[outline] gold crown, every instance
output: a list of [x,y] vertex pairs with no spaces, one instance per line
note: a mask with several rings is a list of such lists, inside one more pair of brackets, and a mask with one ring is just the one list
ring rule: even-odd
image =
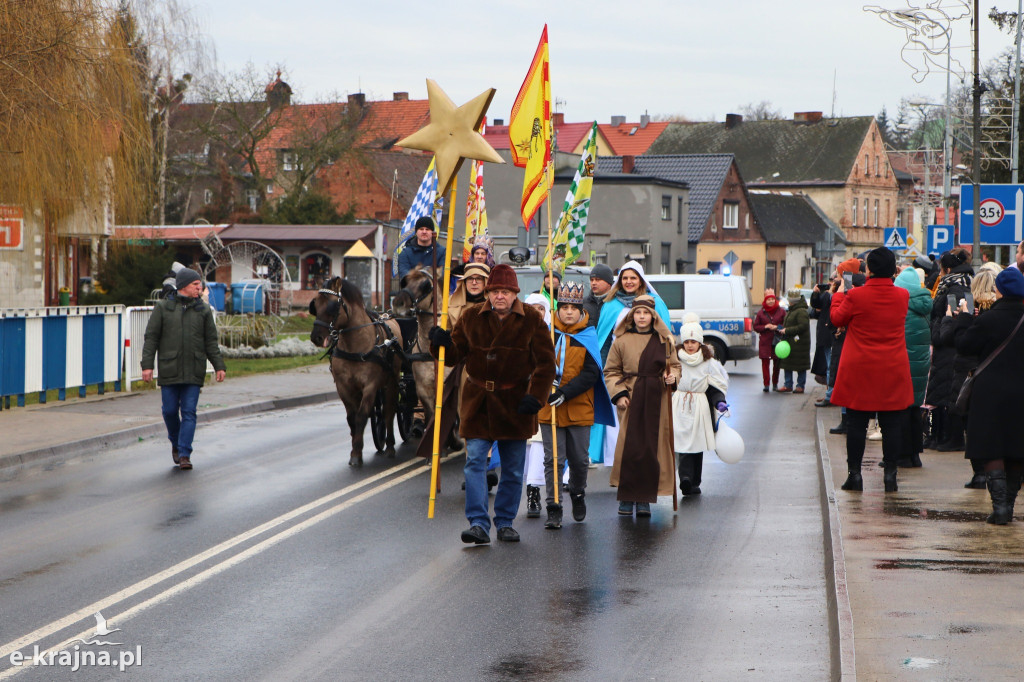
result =
[[560,285],[557,299],[558,303],[564,303],[582,306],[585,294],[585,287],[580,283],[568,281]]

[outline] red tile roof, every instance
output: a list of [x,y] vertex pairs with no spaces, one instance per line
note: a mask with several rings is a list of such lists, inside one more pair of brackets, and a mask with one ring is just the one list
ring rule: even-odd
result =
[[668,126],[669,122],[651,122],[642,128],[639,123],[626,123],[616,126],[609,124],[599,124],[599,130],[611,146],[614,155],[641,155],[646,153],[654,142]]

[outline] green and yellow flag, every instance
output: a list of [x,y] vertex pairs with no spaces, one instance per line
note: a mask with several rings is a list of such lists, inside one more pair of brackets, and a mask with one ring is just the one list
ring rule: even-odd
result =
[[567,265],[576,261],[583,248],[592,191],[594,170],[596,163],[596,145],[597,123],[595,120],[587,137],[576,173],[570,187],[549,246],[544,256],[543,267],[547,269],[549,261],[552,269],[562,273]]

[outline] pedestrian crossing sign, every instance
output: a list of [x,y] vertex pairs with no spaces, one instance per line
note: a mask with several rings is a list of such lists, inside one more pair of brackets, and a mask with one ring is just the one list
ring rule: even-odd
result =
[[895,251],[903,251],[907,250],[907,228],[894,227],[894,228],[884,228],[884,246],[889,249]]

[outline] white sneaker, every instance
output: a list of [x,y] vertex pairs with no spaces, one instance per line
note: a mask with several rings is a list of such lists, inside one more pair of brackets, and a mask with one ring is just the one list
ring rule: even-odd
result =
[[867,440],[872,441],[879,441],[883,439],[882,433],[879,427],[878,428],[877,420],[874,420],[868,429],[867,436]]

